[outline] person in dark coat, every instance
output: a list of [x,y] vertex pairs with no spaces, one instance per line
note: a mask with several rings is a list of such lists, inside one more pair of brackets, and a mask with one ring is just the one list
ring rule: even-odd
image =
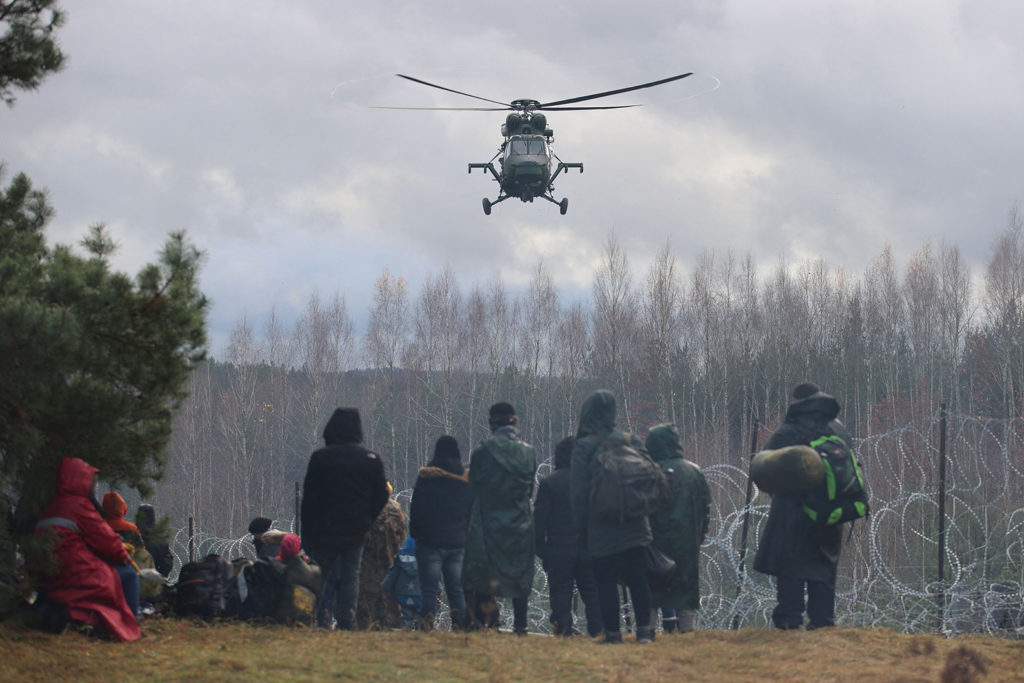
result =
[[[776,576],[778,602],[772,613],[773,626],[780,629],[796,629],[802,627],[805,608],[805,586],[807,595],[806,610],[809,618],[808,629],[834,626],[835,583],[841,544],[841,526],[817,526],[803,510],[800,496],[791,494],[773,494],[768,517],[754,560],[754,570]],[[834,434],[853,444],[847,429],[836,419],[840,410],[838,401],[809,382],[795,387],[784,421],[774,432],[764,447],[769,450],[804,444],[823,435]]]
[[166,539],[158,537],[156,515],[154,507],[149,504],[141,504],[136,511],[135,522],[145,545],[153,559],[155,569],[165,578],[169,576],[174,566],[174,556]]
[[305,476],[301,509],[301,526],[306,550],[327,575],[317,610],[317,625],[329,629],[336,617],[340,629],[354,629],[362,551],[369,529],[389,499],[386,477],[381,457],[362,445],[363,436],[359,411],[354,408],[339,408],[334,411],[323,432],[325,447],[312,453]]
[[554,459],[555,471],[540,481],[534,508],[536,549],[548,578],[551,612],[550,618],[555,635],[572,636],[574,631],[573,616],[571,605],[574,587],[578,589],[584,603],[588,633],[592,637],[599,635],[603,629],[596,586],[590,557],[584,544],[580,542],[572,516],[570,470],[572,450],[575,443],[575,437],[568,437],[557,444]]
[[432,458],[427,465],[419,470],[410,505],[410,535],[415,541],[415,553],[420,584],[420,625],[427,630],[433,628],[436,615],[440,583],[442,576],[451,614],[452,626],[463,629],[467,624],[465,595],[462,585],[462,570],[469,519],[473,498],[457,441],[452,436],[444,435],[437,440]]
[[510,403],[500,402],[491,406],[489,413],[490,438],[484,440],[471,452],[469,482],[474,495],[463,567],[463,581],[469,613],[477,627],[494,628],[498,624],[497,596],[512,597],[514,632],[526,635],[528,600],[531,593],[535,567],[534,531],[531,504],[537,461],[533,447],[521,440],[516,426],[518,420]]
[[252,541],[256,554],[257,559],[274,559],[280,552],[280,540],[284,537],[284,532],[270,529],[274,520],[264,517],[257,517],[252,520],[247,530],[252,536]]
[[[90,625],[118,640],[131,641],[139,639],[141,634],[135,614],[138,600],[138,575],[130,563],[131,559],[121,539],[99,513],[91,493],[97,469],[78,458],[64,458],[58,467],[55,496],[42,513],[36,527],[35,535],[49,535],[53,540],[52,551],[56,559],[56,573],[40,576],[40,591],[52,602],[66,606],[70,619]],[[135,607],[126,602],[125,582],[134,574]]]
[[661,607],[673,615],[666,618],[663,624],[665,632],[675,631],[684,632],[693,631],[696,611],[700,604],[699,569],[700,549],[709,528],[710,510],[710,490],[704,476],[697,465],[683,458],[683,450],[678,429],[672,424],[663,424],[650,429],[644,444],[652,459],[661,466],[669,482],[670,499],[664,508],[649,516],[655,546],[676,562],[676,570],[667,585],[652,593],[653,607]]
[[[639,643],[651,642],[655,636],[650,621],[650,592],[647,579],[645,560],[646,548],[653,539],[647,516],[614,520],[608,520],[590,512],[589,501],[592,475],[605,442],[614,439],[623,440],[626,436],[616,429],[616,400],[608,390],[597,390],[585,399],[581,408],[577,438],[571,457],[571,489],[574,523],[580,535],[585,538],[591,557],[598,590],[602,620],[605,630],[604,643],[621,643],[618,583],[620,576],[629,589],[637,622],[636,638]],[[635,435],[629,435],[629,443],[634,448],[642,451],[643,445]]]

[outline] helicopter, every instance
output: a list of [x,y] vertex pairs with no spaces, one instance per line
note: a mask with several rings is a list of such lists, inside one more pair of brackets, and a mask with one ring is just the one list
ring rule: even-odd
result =
[[477,169],[490,174],[499,186],[498,197],[493,200],[484,197],[482,204],[485,215],[490,215],[493,206],[510,198],[517,198],[524,202],[531,202],[538,197],[557,205],[562,216],[568,211],[568,198],[554,199],[554,181],[562,173],[575,168],[583,173],[583,164],[579,162],[563,162],[552,150],[554,134],[547,121],[544,111],[573,111],[618,109],[636,107],[641,105],[569,106],[582,102],[661,85],[691,76],[692,71],[651,82],[603,92],[547,102],[530,99],[517,99],[507,103],[456,90],[402,74],[395,74],[401,78],[434,88],[497,105],[499,107],[399,107],[379,106],[374,108],[441,111],[510,111],[501,127],[502,142],[496,154],[487,162],[468,164],[468,174]]

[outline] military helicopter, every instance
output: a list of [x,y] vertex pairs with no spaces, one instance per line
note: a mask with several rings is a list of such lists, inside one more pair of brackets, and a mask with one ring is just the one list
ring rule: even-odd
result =
[[690,72],[642,84],[599,93],[546,102],[530,99],[518,99],[507,103],[459,91],[402,74],[396,74],[400,78],[445,91],[498,105],[498,107],[392,107],[382,106],[374,108],[443,111],[510,111],[501,127],[501,133],[504,139],[495,155],[488,162],[468,164],[468,172],[478,169],[490,173],[499,186],[499,195],[493,201],[485,197],[482,201],[483,212],[489,216],[494,205],[514,197],[528,203],[539,197],[559,206],[560,215],[567,214],[568,199],[554,200],[554,181],[564,170],[577,169],[583,173],[583,164],[578,162],[563,162],[552,150],[553,132],[543,111],[572,111],[617,109],[635,107],[641,105],[569,106],[582,102],[660,85],[691,76]]

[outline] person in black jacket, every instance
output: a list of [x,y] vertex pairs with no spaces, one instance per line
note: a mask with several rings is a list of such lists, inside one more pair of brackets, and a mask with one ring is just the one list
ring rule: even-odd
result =
[[145,546],[153,558],[155,569],[165,578],[169,576],[173,569],[174,563],[174,556],[166,539],[157,531],[157,523],[155,509],[151,504],[140,504],[136,512],[135,521],[143,540]]
[[450,608],[452,624],[458,629],[466,626],[466,604],[462,581],[462,568],[472,496],[468,481],[468,471],[463,466],[457,440],[445,434],[436,441],[433,457],[427,465],[419,470],[410,505],[410,534],[416,543],[415,553],[421,589],[421,626],[425,629],[433,628],[437,607],[439,587],[442,574]]
[[317,608],[317,624],[330,629],[336,617],[338,628],[349,630],[354,628],[362,551],[369,529],[387,502],[389,496],[383,464],[379,456],[362,445],[363,437],[359,412],[354,408],[339,408],[334,411],[323,432],[325,447],[314,452],[309,461],[304,482],[301,515],[303,539],[307,552],[321,567],[326,576],[320,602]]
[[575,443],[575,437],[567,437],[556,445],[554,463],[555,471],[540,481],[534,509],[536,551],[548,576],[551,612],[550,618],[554,634],[568,636],[573,635],[573,615],[571,604],[574,586],[578,589],[584,602],[588,633],[592,637],[599,635],[603,629],[597,592],[591,561],[584,544],[580,541],[572,516],[570,470],[572,450]]
[[[768,519],[755,556],[754,570],[776,576],[778,602],[772,613],[773,626],[780,629],[797,629],[802,626],[805,607],[805,586],[807,595],[806,609],[809,620],[808,629],[834,626],[835,583],[841,544],[841,529],[839,525],[817,526],[804,511],[800,495],[773,494]],[[824,435],[837,435],[852,446],[852,439],[843,425],[836,419],[840,409],[838,401],[810,382],[795,387],[784,421],[775,431],[764,447],[769,450],[804,444]]]

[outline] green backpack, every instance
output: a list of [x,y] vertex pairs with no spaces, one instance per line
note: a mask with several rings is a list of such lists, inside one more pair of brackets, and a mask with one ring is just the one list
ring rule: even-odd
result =
[[630,435],[614,431],[600,446],[593,464],[590,492],[590,512],[608,520],[621,524],[628,519],[644,517],[657,511],[663,506],[669,491],[669,482],[661,467],[644,451],[630,446]]
[[823,435],[807,444],[821,456],[825,469],[825,480],[822,485],[803,496],[803,510],[816,525],[827,526],[845,523],[867,516],[870,511],[867,499],[867,494],[860,466],[852,449],[839,435]]

